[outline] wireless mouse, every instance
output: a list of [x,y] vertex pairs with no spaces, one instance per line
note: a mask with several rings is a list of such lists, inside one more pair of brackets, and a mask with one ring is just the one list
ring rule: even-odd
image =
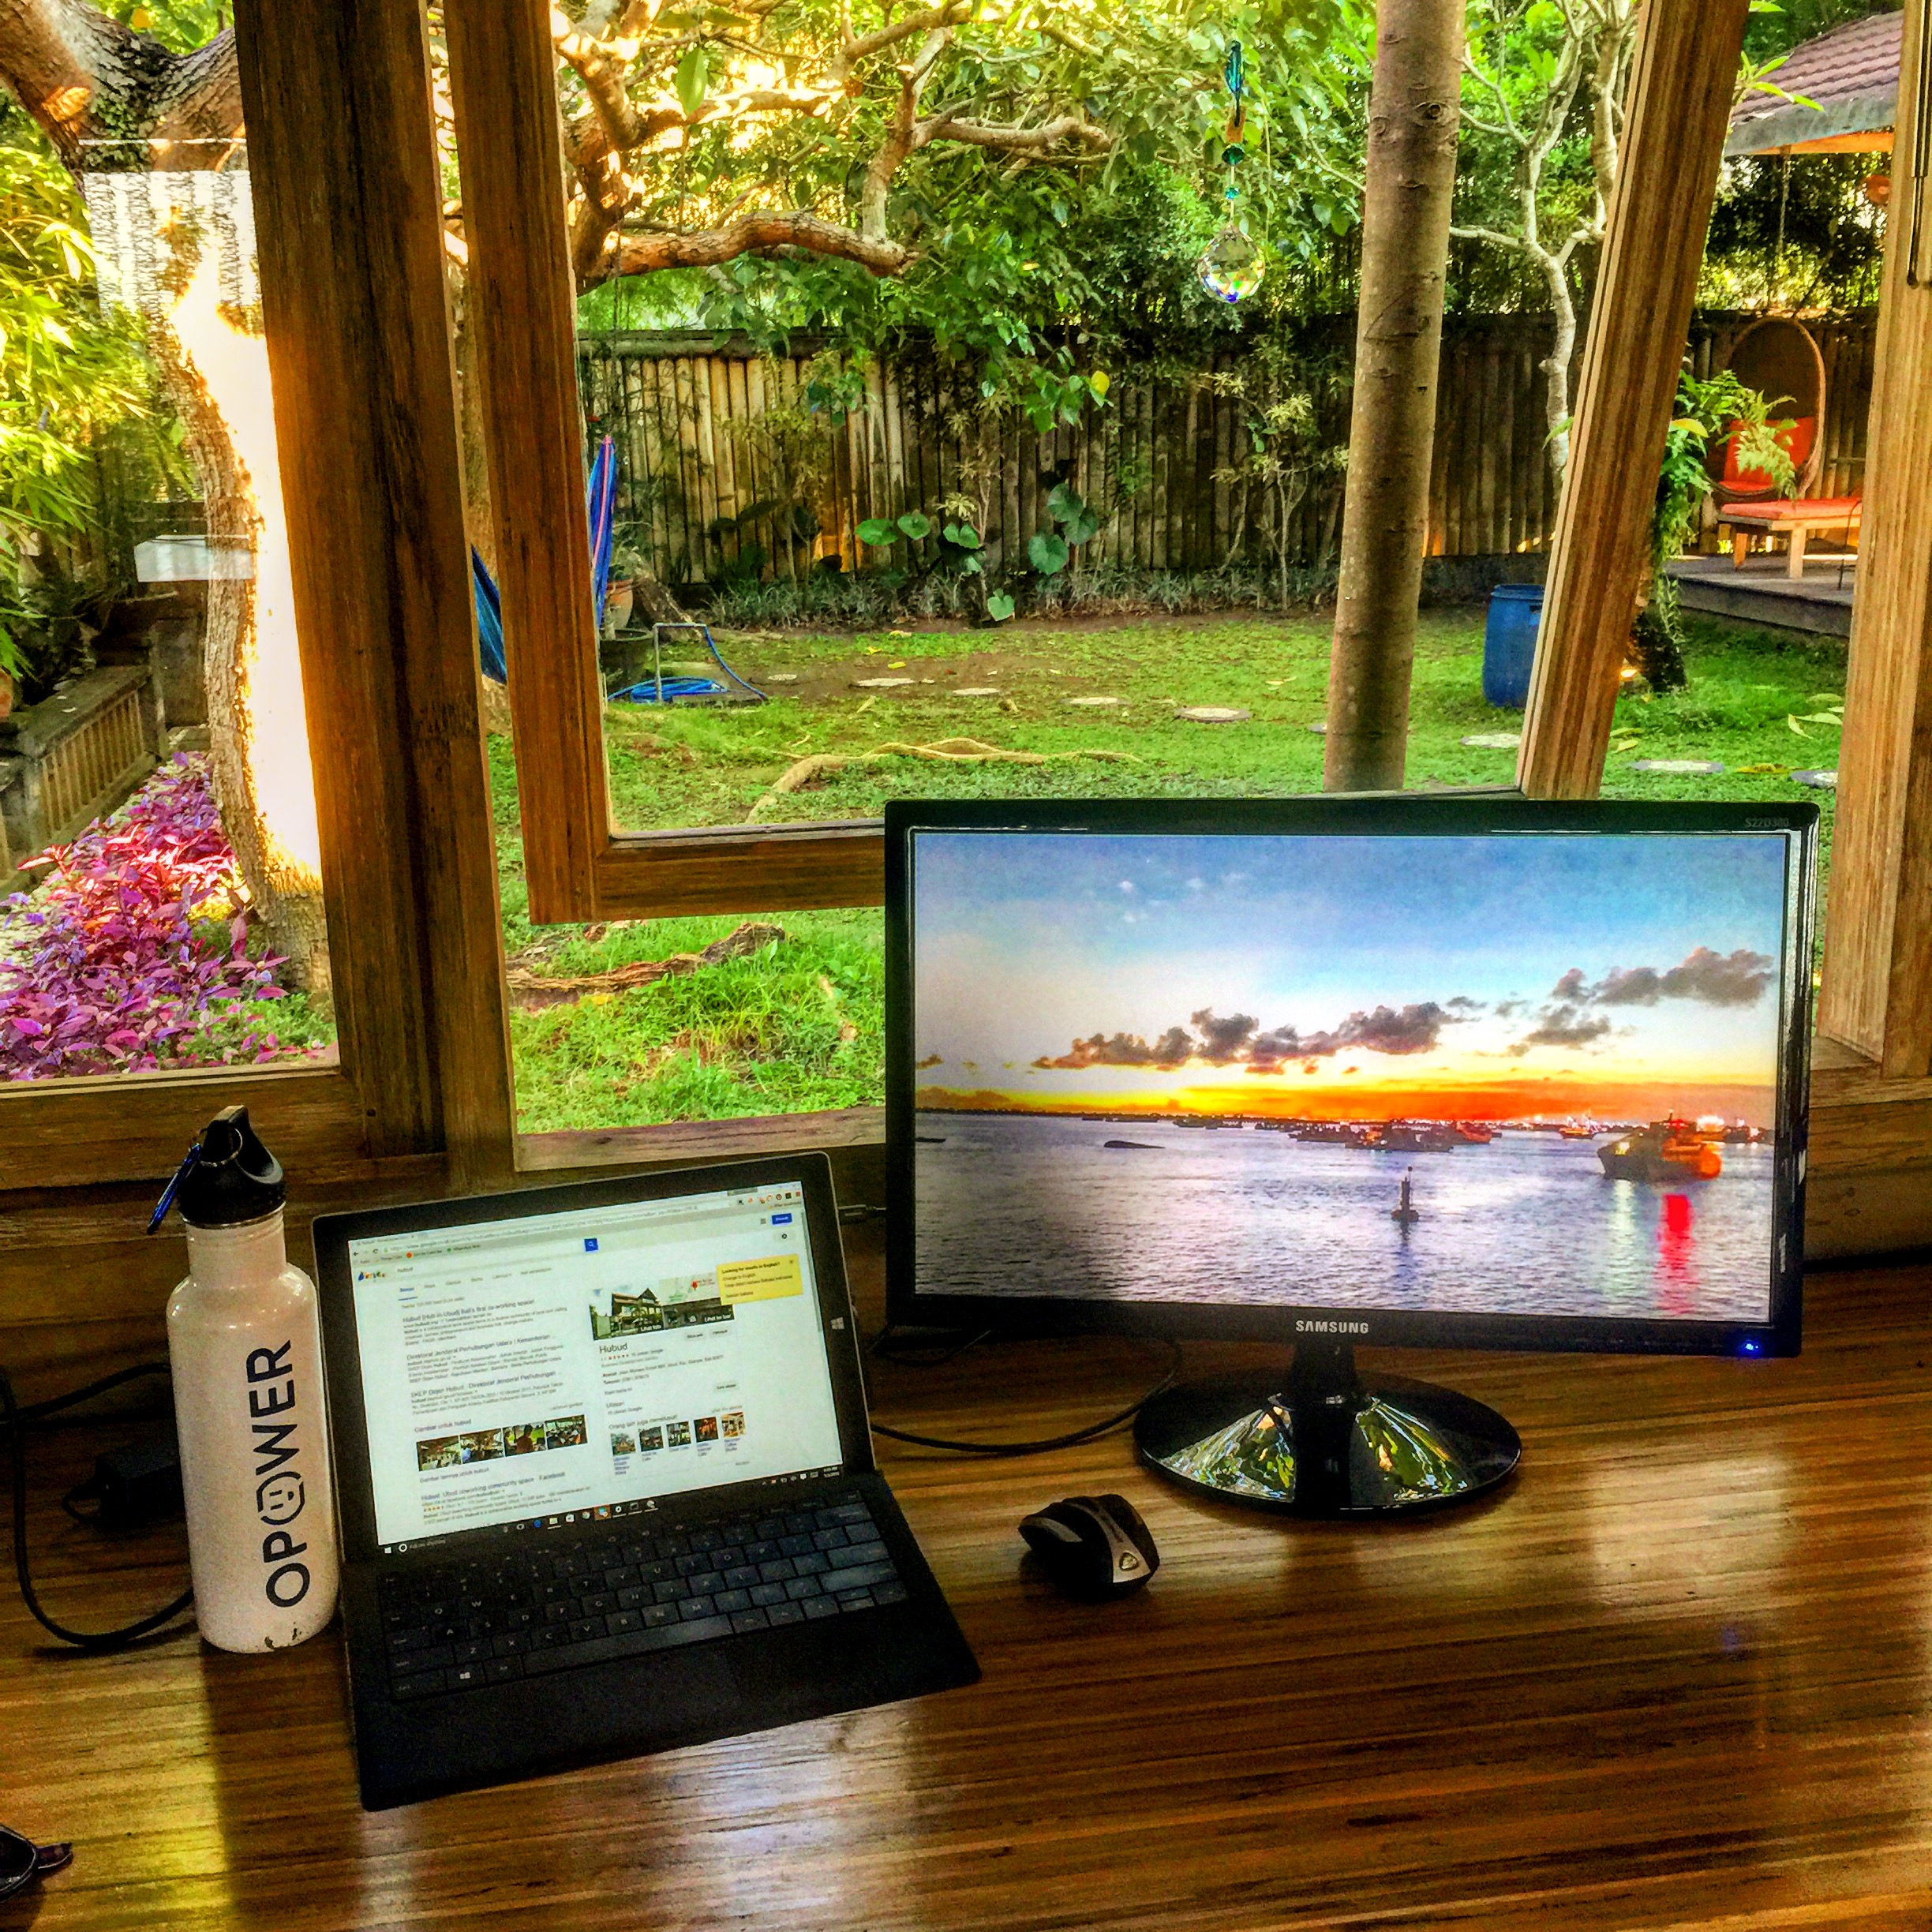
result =
[[1137,1511],[1123,1496],[1111,1493],[1097,1496],[1076,1496],[1051,1503],[1021,1521],[1019,1532],[1054,1582],[1070,1594],[1095,1599],[1124,1596],[1144,1586],[1160,1563],[1155,1542]]

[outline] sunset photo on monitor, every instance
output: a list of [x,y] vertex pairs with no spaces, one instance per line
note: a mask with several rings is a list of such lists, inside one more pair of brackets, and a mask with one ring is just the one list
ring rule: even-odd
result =
[[1511,837],[1260,836],[942,831],[915,840],[912,973],[921,1290],[1147,1299],[1286,1299],[1297,1305],[1488,1309],[1717,1320],[1764,1319],[1771,1276],[1773,1160],[1789,856],[1780,835],[1537,833]]

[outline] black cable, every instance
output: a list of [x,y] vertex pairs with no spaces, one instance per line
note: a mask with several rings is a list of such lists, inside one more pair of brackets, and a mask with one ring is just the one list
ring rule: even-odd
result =
[[1059,1436],[1030,1442],[987,1443],[928,1436],[893,1428],[874,1421],[872,1432],[895,1441],[930,1449],[993,1458],[1026,1456],[1077,1446],[1105,1435],[1132,1421],[1147,1402],[1172,1385],[1179,1372],[1182,1358],[1180,1344],[1170,1342],[1171,1359],[1168,1371],[1160,1381],[1126,1408],[1101,1421]]
[[867,1352],[875,1358],[895,1365],[921,1368],[942,1366],[992,1337],[994,1331],[987,1329],[950,1343],[931,1345],[910,1351],[899,1348],[888,1348],[894,1325],[889,1322],[874,1339]]
[[46,1631],[61,1641],[84,1649],[98,1652],[123,1647],[172,1622],[189,1609],[193,1599],[191,1589],[160,1610],[119,1629],[96,1632],[77,1631],[55,1621],[42,1608],[30,1578],[27,1534],[27,1490],[24,1437],[26,1421],[41,1419],[137,1377],[167,1370],[164,1364],[149,1364],[107,1377],[79,1391],[26,1407],[18,1404],[9,1376],[0,1368],[0,1410],[3,1410],[10,1454],[12,1479],[13,1552],[17,1582],[27,1608]]

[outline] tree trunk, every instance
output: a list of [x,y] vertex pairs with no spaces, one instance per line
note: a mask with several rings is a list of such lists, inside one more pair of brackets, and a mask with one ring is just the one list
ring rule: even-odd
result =
[[1368,133],[1359,317],[1341,569],[1328,691],[1324,784],[1328,791],[1398,790],[1403,782],[1410,685],[1427,524],[1451,204],[1455,174],[1465,0],[1381,0]]
[[1577,343],[1578,319],[1566,267],[1555,257],[1545,257],[1544,266],[1555,319],[1555,338],[1551,354],[1541,365],[1545,379],[1545,410],[1548,435],[1547,454],[1556,490],[1559,495],[1567,469],[1571,438],[1570,375]]

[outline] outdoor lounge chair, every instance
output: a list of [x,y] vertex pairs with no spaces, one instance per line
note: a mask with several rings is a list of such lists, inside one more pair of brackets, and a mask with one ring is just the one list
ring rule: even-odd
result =
[[1743,567],[1754,532],[1788,538],[1789,576],[1802,578],[1809,539],[1814,531],[1840,530],[1849,547],[1862,517],[1862,499],[1856,496],[1822,499],[1814,496],[1824,464],[1828,384],[1823,358],[1811,333],[1791,317],[1764,316],[1746,328],[1732,346],[1727,365],[1739,380],[1765,396],[1776,419],[1790,418],[1781,440],[1796,469],[1788,496],[1780,494],[1768,474],[1740,468],[1735,436],[1727,436],[1712,450],[1713,494],[1718,522],[1731,527],[1734,564]]

